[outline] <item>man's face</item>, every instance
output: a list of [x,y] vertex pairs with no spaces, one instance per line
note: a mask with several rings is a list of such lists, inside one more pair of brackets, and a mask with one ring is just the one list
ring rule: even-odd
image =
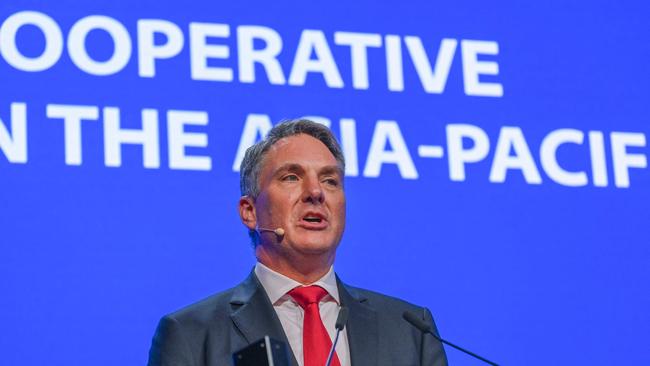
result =
[[259,178],[260,193],[254,203],[258,227],[274,229],[283,228],[285,232],[282,238],[268,232],[261,234],[261,245],[269,246],[274,255],[289,259],[315,255],[328,255],[332,260],[337,246],[341,239],[345,223],[345,198],[342,173],[334,156],[322,142],[306,134],[299,134],[281,139],[270,148],[265,156]]

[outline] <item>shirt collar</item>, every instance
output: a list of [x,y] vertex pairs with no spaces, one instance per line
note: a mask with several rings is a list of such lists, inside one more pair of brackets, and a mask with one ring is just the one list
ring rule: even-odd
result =
[[[256,275],[267,294],[272,304],[274,304],[294,288],[302,286],[307,286],[298,282],[273,270],[261,263],[257,262],[254,270]],[[316,285],[324,288],[335,301],[340,304],[338,288],[335,273],[332,265],[328,272],[318,280],[310,285]]]

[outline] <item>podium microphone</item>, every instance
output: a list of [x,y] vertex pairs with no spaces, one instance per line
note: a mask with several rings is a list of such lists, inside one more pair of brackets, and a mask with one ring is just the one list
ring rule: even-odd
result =
[[436,335],[433,331],[430,325],[426,323],[412,312],[407,311],[403,313],[403,318],[412,325],[421,331],[421,332],[430,334],[439,341],[452,347],[465,353],[493,366],[497,366],[499,365],[482,357],[472,352],[445,340]]
[[330,366],[335,350],[336,345],[338,341],[340,332],[343,330],[347,321],[349,312],[347,307],[341,307],[338,314],[335,325],[336,331],[335,339],[329,352],[327,360],[325,366]]
[[272,232],[276,235],[280,237],[284,236],[285,232],[286,231],[282,228],[271,229],[265,228],[260,228],[262,227],[258,228],[258,231],[262,232],[263,231]]

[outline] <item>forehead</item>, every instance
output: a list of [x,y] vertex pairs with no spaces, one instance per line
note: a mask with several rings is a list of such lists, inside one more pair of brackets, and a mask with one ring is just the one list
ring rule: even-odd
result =
[[273,169],[287,163],[294,163],[308,167],[312,167],[317,168],[323,166],[339,165],[335,157],[325,145],[319,140],[309,135],[303,134],[297,134],[280,139],[269,148],[264,160],[262,170]]

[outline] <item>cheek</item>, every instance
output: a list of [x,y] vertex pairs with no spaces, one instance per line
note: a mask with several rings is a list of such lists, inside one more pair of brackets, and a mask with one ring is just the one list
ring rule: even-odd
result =
[[277,220],[284,221],[291,221],[295,219],[294,216],[295,214],[293,209],[295,200],[295,197],[291,194],[287,192],[282,192],[282,194],[278,194],[274,195],[272,204],[269,207],[269,215]]
[[282,199],[278,195],[271,192],[266,192],[266,194],[258,196],[256,208],[257,212],[258,220],[267,225],[272,222],[276,221],[284,215],[284,210],[282,206]]
[[338,219],[340,226],[344,226],[346,218],[346,203],[344,198],[338,200],[334,208],[336,216]]

